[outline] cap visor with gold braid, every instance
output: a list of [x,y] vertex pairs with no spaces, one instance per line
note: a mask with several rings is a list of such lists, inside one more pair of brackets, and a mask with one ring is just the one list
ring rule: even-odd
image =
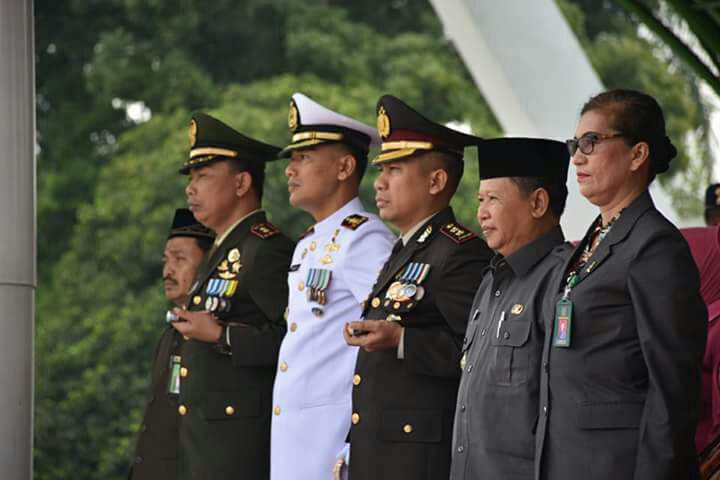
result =
[[452,129],[428,119],[399,99],[391,95],[384,95],[377,103],[377,130],[382,140],[381,153],[371,162],[375,165],[397,160],[425,151],[437,151],[444,152],[462,160],[465,147],[477,144],[482,139]]
[[380,140],[376,131],[368,125],[333,111],[316,102],[302,93],[295,93],[292,97],[288,117],[288,125],[292,135],[291,143],[284,148],[280,154],[281,157],[289,157],[293,150],[303,149],[330,142],[340,142],[367,153],[370,147],[378,147]]
[[195,113],[192,117],[189,131],[190,147],[190,153],[189,158],[180,169],[180,173],[186,174],[193,168],[200,167],[213,161],[237,158],[248,161],[261,163],[277,159],[280,148],[253,139],[240,133],[221,121],[205,113]]

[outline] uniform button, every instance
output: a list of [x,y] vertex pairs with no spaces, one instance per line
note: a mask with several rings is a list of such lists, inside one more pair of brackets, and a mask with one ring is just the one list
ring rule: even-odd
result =
[[457,447],[457,452],[459,453],[463,453],[464,451],[464,447],[461,445]]
[[381,302],[380,298],[376,297],[374,297],[371,302],[371,306],[374,308],[378,308],[379,307]]
[[472,364],[470,364],[467,368],[467,372],[470,373],[472,370]]
[[481,336],[484,336],[486,333],[486,329],[483,328],[481,331]]
[[303,291],[305,287],[305,285],[303,281],[300,281],[297,287],[297,288],[299,291]]
[[137,456],[135,459],[135,463],[138,464],[142,463],[143,459],[141,456]]
[[506,331],[503,335],[504,339],[506,339],[506,340],[510,338],[510,333]]
[[495,292],[495,296],[498,297],[501,295],[501,291],[500,290],[496,290]]
[[410,424],[406,424],[405,426],[404,424],[403,431],[404,433],[408,434],[412,433],[413,429],[412,425]]
[[191,339],[187,336],[183,335],[183,339],[186,341],[190,340]]
[[548,409],[547,405],[544,405],[543,408],[543,412],[546,417],[548,414]]
[[278,405],[276,405],[273,410],[274,414],[277,416],[279,416],[281,413],[281,407]]
[[464,405],[461,405],[461,411],[463,411],[463,413],[466,409],[466,405],[462,404]]
[[287,371],[288,367],[288,364],[286,362],[282,362],[280,365],[280,371],[283,372]]
[[544,363],[543,361],[543,370],[544,368],[545,372],[548,372],[549,370],[549,364],[546,360]]
[[359,423],[360,419],[360,417],[358,413],[353,413],[351,417],[352,424],[356,425]]
[[188,370],[186,367],[181,367],[180,372],[180,376],[184,378],[185,377],[187,377],[189,371]]
[[295,332],[297,329],[298,328],[297,323],[293,322],[290,326],[290,330],[291,332]]
[[188,410],[186,406],[184,405],[179,405],[178,408],[178,413],[182,416],[186,415]]
[[226,406],[225,411],[226,415],[230,416],[234,415],[235,411],[233,407],[231,406]]
[[361,376],[357,374],[356,373],[353,377],[353,385],[355,385],[356,386],[360,384],[362,380]]

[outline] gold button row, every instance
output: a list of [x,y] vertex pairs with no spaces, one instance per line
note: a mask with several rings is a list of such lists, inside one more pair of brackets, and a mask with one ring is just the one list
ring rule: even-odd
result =
[[356,425],[359,423],[360,419],[360,417],[358,413],[353,413],[351,417],[352,424]]
[[277,416],[279,416],[281,413],[281,407],[278,405],[276,405],[273,410],[274,414]]
[[353,377],[353,385],[357,386],[361,383],[362,379],[360,375],[359,374],[355,374]]
[[286,372],[288,369],[288,364],[286,362],[282,362],[280,365],[280,371],[282,372]]

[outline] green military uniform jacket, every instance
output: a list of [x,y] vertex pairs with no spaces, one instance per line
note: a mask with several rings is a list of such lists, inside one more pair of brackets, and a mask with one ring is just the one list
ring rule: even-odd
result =
[[398,321],[404,326],[403,359],[399,359],[397,349],[371,353],[360,349],[353,379],[353,404],[349,475],[352,480],[432,480],[449,478],[453,419],[460,374],[460,352],[473,298],[492,253],[483,240],[456,223],[452,210],[448,207],[438,213],[417,231],[404,247],[393,251],[371,292],[363,316],[369,320],[386,319]]
[[151,372],[151,380],[146,397],[146,404],[142,423],[139,430],[132,470],[129,476],[130,480],[176,480],[177,476],[178,427],[177,400],[177,395],[169,393],[168,388],[171,355],[178,349],[183,341],[182,337],[173,327],[167,327],[163,333],[156,347]]
[[288,298],[287,275],[294,244],[266,220],[265,213],[259,210],[240,222],[214,251],[210,253],[199,270],[196,283],[190,293],[188,310],[211,310],[222,322],[229,325],[230,347],[192,340],[185,342],[181,353],[182,361],[179,406],[179,480],[235,480],[239,478],[258,480],[269,478],[269,455],[272,390],[279,348],[286,328],[283,316]]

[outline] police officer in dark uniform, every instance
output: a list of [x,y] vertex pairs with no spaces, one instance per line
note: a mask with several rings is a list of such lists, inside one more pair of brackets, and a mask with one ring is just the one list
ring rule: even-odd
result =
[[287,273],[294,244],[268,221],[264,212],[260,210],[265,162],[276,158],[280,149],[246,137],[213,117],[200,113],[193,115],[190,131],[191,145],[190,158],[180,171],[191,176],[186,191],[188,205],[198,220],[217,234],[216,240],[191,289],[187,310],[174,309],[179,319],[173,326],[188,339],[181,351],[179,413],[179,478],[185,480],[209,479],[218,480],[243,478],[264,479],[269,477],[270,416],[273,384],[279,347],[285,332],[284,312],[288,295]]
[[720,224],[720,183],[713,183],[707,187],[705,194],[705,207],[704,214],[706,225],[711,226]]
[[361,346],[353,379],[353,410],[350,435],[349,476],[354,480],[443,479],[449,474],[453,416],[460,373],[460,351],[473,296],[492,253],[483,240],[457,222],[449,203],[462,175],[463,147],[476,144],[479,139],[432,122],[395,97],[386,95],[377,104],[378,130],[383,140],[381,153],[373,162],[381,170],[375,182],[376,200],[381,218],[394,224],[401,231],[401,237],[379,275],[362,312],[365,320],[349,322],[345,330],[347,344]]
[[[151,373],[151,381],[147,393],[145,410],[137,441],[134,462],[129,478],[133,480],[175,480],[177,476],[178,423],[177,408],[177,381],[179,373],[179,356],[175,354],[183,340],[181,335],[174,329],[167,325],[155,350]],[[188,209],[178,209],[175,214],[163,255],[163,274],[165,297],[175,305],[181,307],[187,303],[187,293],[192,284],[198,269],[214,240],[214,235],[209,229],[198,223]]]
[[571,249],[564,239],[559,223],[567,197],[566,185],[569,157],[565,143],[544,139],[505,138],[484,141],[479,145],[480,181],[477,218],[488,244],[496,253],[475,297],[472,308],[461,361],[463,372],[459,389],[453,437],[451,480],[509,479],[532,480],[534,475],[534,430],[538,407],[540,369],[545,329],[545,310],[552,302],[550,291]]

